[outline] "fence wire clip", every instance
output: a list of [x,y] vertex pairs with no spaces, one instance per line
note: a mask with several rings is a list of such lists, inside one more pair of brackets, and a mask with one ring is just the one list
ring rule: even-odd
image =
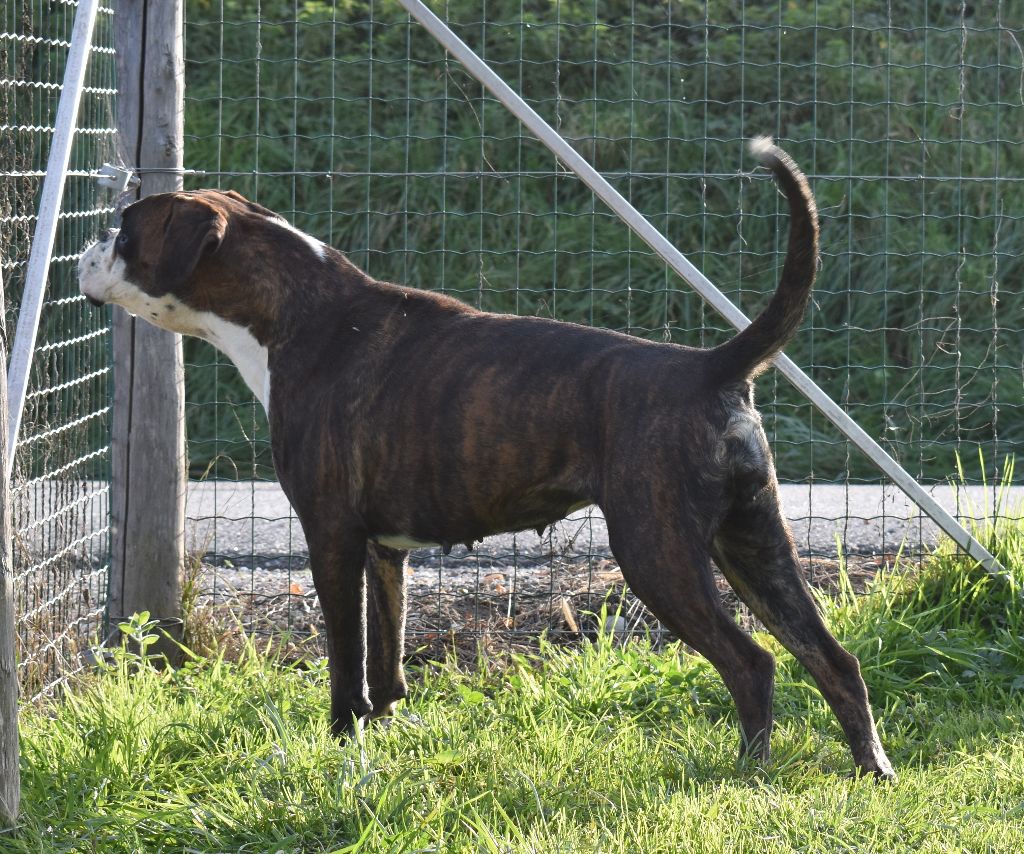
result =
[[140,180],[131,170],[105,163],[96,173],[97,184],[101,187],[113,190],[117,194],[123,193],[130,186],[134,187],[139,185]]

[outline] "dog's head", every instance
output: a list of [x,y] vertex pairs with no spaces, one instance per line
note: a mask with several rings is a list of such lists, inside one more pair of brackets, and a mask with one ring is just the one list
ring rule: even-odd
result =
[[254,326],[252,311],[267,301],[266,276],[253,275],[273,249],[279,250],[282,242],[295,247],[295,252],[324,254],[323,245],[297,231],[273,212],[251,202],[233,191],[204,190],[151,195],[126,208],[120,229],[109,229],[84,252],[79,264],[80,291],[95,305],[114,303],[155,324],[179,333],[206,336],[204,318],[211,314],[243,325]]
[[195,294],[190,294],[206,262],[219,251],[227,237],[230,205],[238,202],[222,193],[200,192],[160,194],[148,197],[128,207],[124,212],[121,228],[107,230],[85,251],[79,264],[80,290],[94,304],[114,303],[161,326],[175,329],[179,307],[196,303]]

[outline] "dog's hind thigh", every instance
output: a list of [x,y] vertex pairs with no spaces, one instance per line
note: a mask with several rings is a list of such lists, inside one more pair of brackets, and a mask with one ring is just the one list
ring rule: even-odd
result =
[[736,592],[768,629],[809,671],[843,728],[856,764],[860,770],[886,779],[895,776],[878,738],[858,660],[843,647],[828,630],[804,580],[793,543],[779,506],[776,488],[772,483],[752,497],[735,505],[715,536],[713,550],[716,562]]
[[638,534],[618,527],[609,519],[610,545],[630,588],[662,623],[687,644],[705,656],[717,669],[736,703],[741,729],[741,755],[767,759],[773,718],[774,658],[739,627],[723,607],[714,580],[709,557],[680,528],[672,531],[671,541],[652,542]]
[[405,565],[408,552],[385,547],[370,541],[367,551],[367,678],[373,718],[390,714],[397,702],[407,696],[407,687],[402,666],[406,612]]

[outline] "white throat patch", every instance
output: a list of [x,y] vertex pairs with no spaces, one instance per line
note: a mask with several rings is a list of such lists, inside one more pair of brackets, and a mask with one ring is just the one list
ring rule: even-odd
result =
[[269,415],[270,374],[268,364],[268,349],[260,344],[248,328],[228,321],[211,312],[193,310],[172,295],[156,298],[143,294],[144,302],[141,310],[133,313],[160,327],[206,340],[229,358],[239,371],[245,382]]
[[79,264],[79,286],[83,294],[101,302],[118,304],[130,313],[164,329],[201,338],[213,344],[235,364],[246,383],[269,414],[270,378],[267,347],[261,346],[249,329],[226,320],[210,312],[194,310],[172,295],[156,297],[146,293],[125,278],[126,264],[113,253],[113,238],[103,243],[95,243],[84,252]]
[[265,410],[269,415],[270,374],[268,364],[268,349],[260,344],[249,329],[227,321],[211,313],[205,312],[194,312],[194,317],[202,319],[206,326],[206,334],[199,335],[224,353],[235,365],[246,383],[263,405]]

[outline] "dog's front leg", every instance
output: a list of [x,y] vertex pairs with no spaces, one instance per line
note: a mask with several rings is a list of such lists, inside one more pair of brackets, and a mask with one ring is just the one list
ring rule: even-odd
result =
[[366,675],[366,600],[365,563],[367,550],[365,537],[353,530],[303,520],[309,548],[312,573],[325,621],[331,692],[331,730],[339,737],[352,734],[371,711]]
[[405,569],[408,552],[385,547],[371,541],[368,545],[367,565],[367,674],[373,718],[391,714],[397,702],[407,696],[407,688],[402,666],[406,612]]

